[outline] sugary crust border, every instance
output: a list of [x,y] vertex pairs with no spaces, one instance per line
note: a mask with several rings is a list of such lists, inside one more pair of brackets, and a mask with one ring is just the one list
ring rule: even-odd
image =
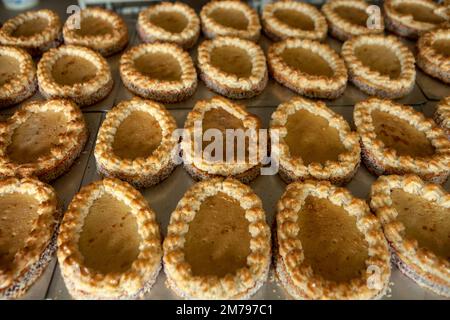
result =
[[[58,239],[58,260],[64,281],[72,284],[75,290],[83,292],[87,297],[107,299],[129,298],[141,290],[151,279],[155,279],[155,273],[159,271],[162,253],[160,230],[155,214],[142,195],[128,184],[117,179],[107,178],[92,183],[82,188],[73,198],[63,218]],[[79,251],[78,240],[83,227],[84,221],[93,202],[107,192],[131,208],[131,213],[135,216],[141,240],[138,256],[127,271],[121,273],[117,272],[105,273],[98,272],[84,265],[82,253]]]
[[[53,11],[46,9],[41,9],[43,10],[28,11],[18,15],[15,17],[6,21],[0,29],[0,44],[19,47],[27,50],[32,56],[39,55],[51,48],[57,47],[61,43],[62,37],[61,31],[62,27],[59,16]],[[48,20],[48,26],[41,32],[28,37],[23,36],[15,37],[11,35],[22,23],[36,18],[42,18]]]
[[[170,169],[170,173],[175,167],[174,160],[178,154],[178,150],[177,146],[178,140],[174,133],[175,129],[177,128],[176,121],[165,107],[155,102],[138,98],[133,98],[132,100],[122,101],[110,111],[107,113],[106,118],[102,124],[98,133],[94,154],[96,159],[97,167],[110,175],[127,181],[138,187],[149,187],[151,182],[157,181],[157,177],[163,174],[166,170]],[[134,159],[123,159],[114,154],[113,145],[117,130],[121,124],[131,113],[136,111],[145,112],[152,116],[158,123],[161,129],[162,137],[161,143],[155,151],[149,156],[145,158],[141,157]]]
[[[295,298],[300,299],[370,299],[378,297],[379,293],[385,288],[390,276],[390,258],[387,241],[384,236],[378,219],[372,215],[368,206],[363,200],[353,197],[347,189],[336,187],[325,181],[316,182],[312,181],[295,182],[287,186],[286,191],[278,202],[276,219],[277,227],[277,242],[280,258],[277,263],[283,266],[289,280],[295,289]],[[297,236],[300,230],[297,223],[298,215],[307,196],[312,196],[329,200],[333,205],[342,206],[350,215],[355,217],[358,230],[363,234],[368,246],[368,257],[366,261],[367,271],[360,277],[347,282],[338,283],[326,279],[319,275],[315,274],[311,267],[306,264],[301,242]],[[369,288],[368,281],[373,267],[377,267],[380,284],[380,288]]]
[[[344,61],[339,56],[332,48],[327,45],[316,41],[305,39],[298,39],[290,38],[271,45],[268,52],[268,64],[270,72],[277,82],[278,82],[299,94],[314,98],[319,98],[334,99],[340,96],[344,91],[346,87],[348,76]],[[302,48],[313,52],[325,60],[334,71],[334,76],[330,77],[315,75],[311,75],[290,67],[282,60],[281,53],[286,49],[292,48]]]
[[[243,2],[234,0],[226,0],[224,1],[211,1],[202,7],[200,14],[202,30],[204,35],[210,39],[220,36],[233,36],[257,42],[260,36],[261,26],[257,12],[247,4]],[[218,8],[237,10],[244,14],[248,21],[248,25],[246,30],[239,30],[220,24],[210,17],[209,14],[215,10],[220,9]]]
[[0,108],[4,108],[21,102],[33,95],[37,88],[36,69],[32,57],[23,49],[6,46],[0,46],[0,56],[7,56],[17,60],[20,69],[19,74],[15,75],[10,81],[0,85]]
[[[399,39],[394,36],[372,35],[362,35],[351,39],[345,42],[342,47],[341,54],[346,64],[348,71],[350,80],[358,87],[367,94],[387,98],[393,99],[402,97],[410,93],[414,89],[416,74],[414,56],[407,46],[402,43]],[[364,46],[384,46],[393,52],[400,62],[401,70],[399,77],[392,79],[387,75],[384,75],[364,64],[359,60],[355,54],[355,50],[359,47]]]
[[329,30],[332,35],[341,41],[345,41],[355,36],[367,34],[378,34],[383,33],[384,29],[384,24],[383,17],[380,17],[381,28],[374,28],[372,29],[367,27],[354,24],[346,20],[337,14],[334,10],[339,6],[348,7],[359,9],[365,12],[370,5],[364,1],[346,0],[334,0],[332,1],[328,1],[323,5],[321,10],[325,16],[329,26]]
[[258,135],[261,123],[258,117],[248,112],[244,106],[235,103],[223,97],[216,96],[209,100],[201,100],[197,102],[192,110],[188,115],[184,127],[183,138],[181,142],[182,156],[184,164],[192,165],[201,172],[208,175],[219,175],[225,177],[229,177],[238,176],[257,166],[260,166],[260,162],[257,157],[257,163],[247,161],[242,163],[240,162],[234,162],[230,163],[224,162],[209,161],[200,156],[200,158],[196,156],[195,149],[195,143],[192,143],[192,139],[196,122],[202,123],[204,115],[207,111],[217,108],[221,108],[243,122],[244,129],[250,129]]
[[[335,182],[348,181],[355,174],[360,162],[360,151],[359,138],[356,133],[351,131],[350,127],[341,115],[335,113],[327,107],[325,103],[321,101],[314,101],[299,97],[294,97],[290,101],[280,104],[271,117],[270,130],[277,130],[279,134],[279,147],[278,154],[280,167],[282,167],[288,181],[313,179],[322,180],[328,180]],[[328,161],[324,164],[316,163],[305,165],[300,157],[296,158],[292,158],[289,152],[289,148],[284,139],[287,134],[286,124],[289,116],[300,110],[304,110],[321,117],[328,121],[329,126],[335,128],[339,133],[339,137],[347,152],[340,154],[337,161]]]
[[[197,87],[197,73],[193,62],[189,54],[178,46],[170,43],[149,43],[145,44],[141,44],[132,48],[122,55],[120,62],[120,74],[124,85],[131,91],[144,98],[151,99],[167,103],[172,103],[184,100],[193,95]],[[134,61],[141,56],[150,53],[161,53],[170,55],[177,60],[182,70],[181,80],[175,81],[162,81],[157,79],[153,79],[143,74],[136,69]]]
[[[38,64],[37,73],[40,91],[43,96],[48,99],[55,98],[68,98],[73,100],[81,107],[93,104],[101,100],[107,96],[112,89],[113,85],[113,81],[110,68],[106,60],[98,53],[88,48],[79,46],[68,45],[64,45],[46,52],[42,57]],[[77,83],[73,85],[62,85],[53,80],[52,69],[57,60],[66,55],[69,56],[77,56],[87,60],[97,67],[97,75],[92,79],[82,83]]]
[[385,235],[398,258],[410,269],[417,270],[420,275],[433,284],[446,290],[433,290],[433,286],[427,287],[439,294],[445,294],[450,297],[450,262],[444,257],[438,256],[430,250],[419,246],[417,240],[408,238],[405,233],[405,227],[403,223],[397,219],[398,212],[392,205],[392,201],[391,194],[392,190],[398,188],[422,198],[444,208],[450,208],[450,196],[441,186],[424,182],[419,177],[412,175],[400,176],[394,175],[379,177],[377,181],[372,185],[370,206],[382,223]]
[[[182,49],[189,49],[195,45],[198,39],[200,32],[200,19],[192,8],[186,4],[181,2],[177,2],[173,3],[169,2],[163,2],[149,7],[144,10],[140,11],[137,22],[137,31],[140,37],[144,42],[149,43],[160,41],[174,43],[184,48]],[[175,12],[184,16],[187,20],[187,25],[181,32],[175,33],[168,31],[152,23],[149,18],[151,15],[155,15],[162,12]]]
[[[392,101],[375,98],[370,98],[366,100],[358,103],[354,106],[354,120],[357,131],[360,136],[360,140],[363,153],[363,159],[367,167],[376,175],[393,174],[402,174],[413,173],[420,176],[424,180],[442,183],[446,180],[449,174],[450,158],[450,142],[447,138],[443,130],[439,127],[430,119],[425,118],[423,114],[416,111],[411,107],[399,104]],[[435,154],[431,157],[415,158],[403,155],[398,156],[396,150],[385,147],[383,142],[377,138],[373,124],[371,114],[373,110],[379,110],[406,121],[419,131],[424,133],[427,138],[436,150]]]
[[[0,177],[16,176],[21,177],[35,176],[42,180],[47,181],[53,180],[71,166],[84,147],[88,137],[88,133],[84,117],[81,111],[73,101],[61,99],[55,99],[44,101],[32,101],[25,104],[6,121],[0,124]],[[29,163],[19,164],[11,160],[8,155],[8,147],[11,143],[14,132],[30,118],[32,114],[43,113],[46,112],[56,112],[63,113],[66,119],[65,127],[66,131],[58,136],[58,143],[52,147],[49,153],[38,158],[35,162]]]
[[439,126],[443,128],[446,133],[447,136],[450,140],[450,95],[439,102],[437,106],[433,117],[435,121]]
[[109,56],[122,50],[128,44],[128,29],[126,23],[119,15],[112,11],[98,7],[89,7],[80,11],[81,20],[86,17],[90,17],[105,21],[110,24],[113,28],[112,34],[110,33],[102,35],[99,34],[95,35],[81,35],[73,28],[74,22],[73,20],[77,18],[77,15],[73,15],[68,18],[65,23],[63,29],[64,42],[69,45],[76,45],[88,47],[98,52],[104,56]]
[[[323,41],[327,34],[328,26],[325,18],[321,12],[317,8],[310,4],[293,1],[281,1],[279,2],[269,3],[263,8],[261,19],[264,31],[272,40],[277,41],[291,37]],[[311,18],[314,24],[314,30],[304,30],[297,28],[293,28],[277,18],[274,14],[279,9],[297,11]]]
[[[216,178],[197,183],[188,190],[178,204],[170,219],[168,234],[163,243],[164,253],[164,268],[168,279],[173,283],[183,296],[199,299],[233,299],[247,297],[249,292],[255,292],[267,276],[267,271],[270,264],[271,249],[270,244],[270,230],[266,222],[266,217],[261,201],[251,188],[233,179],[224,179]],[[219,191],[237,200],[245,211],[245,218],[249,221],[250,245],[250,253],[247,259],[247,266],[239,269],[233,274],[228,274],[222,277],[212,276],[193,276],[190,265],[185,260],[183,249],[184,249],[185,236],[189,230],[189,224],[194,218],[201,204],[205,199],[218,193]]]
[[443,40],[450,43],[450,28],[445,29],[439,29],[428,32],[419,38],[418,43],[417,65],[428,74],[450,85],[450,59],[437,52],[433,47],[434,42]]

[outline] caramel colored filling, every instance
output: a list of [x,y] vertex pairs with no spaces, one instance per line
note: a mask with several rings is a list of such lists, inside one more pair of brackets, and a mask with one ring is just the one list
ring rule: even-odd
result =
[[450,209],[439,206],[418,196],[404,191],[400,189],[393,189],[391,194],[393,202],[393,207],[397,210],[398,214],[397,218],[405,227],[406,238],[417,240],[420,247],[426,248],[438,255],[446,259],[450,259]]
[[392,79],[398,78],[401,74],[401,65],[400,61],[394,51],[388,47],[379,45],[362,45],[355,49],[354,53],[358,60],[360,60],[362,64],[368,67],[372,71],[378,72],[382,75],[388,76]]
[[19,164],[31,163],[37,161],[39,157],[47,156],[50,155],[51,151],[59,142],[59,135],[64,133],[67,128],[67,120],[64,114],[60,112],[41,112],[37,113],[32,113],[29,118],[14,131],[11,141],[7,149],[7,153],[10,160]]
[[232,28],[238,30],[245,30],[248,28],[249,22],[244,13],[239,10],[227,8],[218,8],[209,13],[209,17],[216,21],[219,24],[223,26]]
[[17,76],[20,72],[20,68],[19,61],[16,59],[12,57],[5,55],[0,55],[0,86],[10,81]]
[[359,277],[365,273],[366,267],[365,261],[368,259],[368,245],[364,238],[363,234],[359,231],[356,225],[356,219],[340,206],[336,206],[328,200],[311,196],[307,196],[301,209],[298,213],[298,218],[297,222],[299,227],[298,238],[301,242],[304,253],[305,263],[311,267],[314,273],[328,280],[339,282],[346,282]]
[[184,246],[184,252],[186,261],[191,267],[194,276],[201,276],[214,275],[219,277],[223,277],[227,274],[233,274],[239,269],[247,266],[247,258],[250,253],[250,242],[249,223],[245,217],[245,211],[240,205],[238,201],[223,193],[219,193],[204,200],[194,218],[190,223]]
[[138,256],[141,237],[138,232],[138,228],[136,218],[131,212],[131,208],[110,194],[105,194],[95,200],[85,218],[79,240],[79,249],[84,259],[84,265],[95,270],[103,273],[118,272],[123,272],[129,269]]
[[285,24],[292,28],[310,31],[315,29],[314,22],[310,17],[303,13],[299,11],[287,9],[278,9],[273,13],[276,18]]
[[395,6],[395,10],[399,13],[403,15],[411,15],[415,21],[424,22],[434,24],[439,24],[445,22],[445,19],[439,16],[434,13],[432,8],[427,7],[420,4],[404,2],[405,3],[400,3]]
[[80,29],[75,30],[79,35],[86,36],[93,36],[102,35],[113,34],[114,30],[113,25],[106,20],[98,17],[86,16],[81,19],[80,24]]
[[93,63],[86,59],[81,57],[75,56],[66,55],[58,59],[53,66],[52,71],[52,75],[54,79],[58,84],[71,86],[78,83],[84,83],[89,81],[95,77],[97,73],[97,67]]
[[162,137],[162,132],[159,123],[149,113],[141,111],[133,111],[119,126],[114,137],[114,141],[112,146],[114,154],[125,159],[135,159],[139,157],[148,157],[158,148],[161,143]]
[[368,26],[367,25],[367,21],[369,17],[365,11],[357,8],[346,6],[339,6],[334,9],[334,12],[343,19],[352,24],[364,27]]
[[307,49],[301,48],[287,48],[281,53],[281,57],[283,60],[289,67],[310,75],[330,77],[334,76],[334,71],[326,60],[319,55],[319,54]]
[[377,110],[373,110],[371,114],[377,138],[381,140],[387,148],[391,148],[396,150],[397,154],[403,156],[408,155],[414,157],[423,157],[432,156],[435,152],[434,148],[423,132],[419,131],[414,127],[404,120],[385,112]]
[[432,46],[435,51],[440,54],[447,58],[450,58],[450,41],[445,39],[441,40],[438,40],[434,42]]
[[30,37],[34,35],[38,34],[44,31],[48,26],[48,20],[44,18],[39,17],[37,18],[31,19],[22,23],[15,29],[11,35],[14,37]]
[[150,22],[155,25],[169,32],[174,33],[180,33],[185,29],[188,24],[187,18],[183,15],[177,12],[173,11],[163,11],[155,14],[149,17]]
[[251,76],[252,70],[253,65],[252,64],[251,58],[246,51],[240,48],[232,46],[221,46],[213,49],[210,55],[210,61],[213,66],[217,68],[226,73],[234,75],[240,78],[247,78]]
[[286,125],[287,133],[284,139],[289,148],[290,155],[293,157],[300,157],[306,166],[312,163],[320,163],[325,164],[326,161],[338,161],[338,156],[346,151],[346,150],[340,139],[338,131],[334,128],[329,126],[328,121],[324,118],[313,114],[305,110],[299,110],[288,117]]
[[15,193],[0,195],[0,269],[7,270],[11,268],[14,260],[15,255],[20,249],[24,247],[27,238],[33,226],[33,222],[38,216],[38,212],[37,212],[39,204],[36,199],[28,195]]
[[134,60],[135,67],[139,72],[146,76],[150,78],[155,79],[162,81],[180,81],[182,76],[182,70],[180,65],[177,59],[170,54],[160,52],[156,53],[148,53],[143,55]]

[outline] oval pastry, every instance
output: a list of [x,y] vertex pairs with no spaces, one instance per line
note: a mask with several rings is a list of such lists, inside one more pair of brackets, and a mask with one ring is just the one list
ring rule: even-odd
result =
[[288,102],[280,104],[271,117],[270,130],[277,131],[279,138],[279,174],[286,183],[290,183],[296,180],[305,180],[309,179],[328,180],[335,184],[344,184],[349,182],[359,168],[360,158],[360,149],[358,135],[351,131],[350,127],[343,117],[335,113],[320,101],[312,101],[299,97],[295,97]]
[[0,124],[0,177],[15,176],[35,176],[44,181],[49,181],[53,180],[68,170],[80,154],[86,144],[88,133],[83,115],[78,107],[71,100],[56,99],[44,101],[33,101],[24,105],[6,121]]
[[448,298],[450,298],[450,195],[440,186],[426,183],[416,176],[409,175],[405,176],[381,176],[372,186],[370,205],[383,224],[384,232],[390,244],[392,255],[392,259],[401,272],[421,286]]
[[169,287],[179,296],[189,299],[246,299],[253,295],[263,284],[267,279],[270,263],[270,232],[261,201],[251,188],[233,179],[222,180],[217,178],[197,183],[188,190],[178,204],[170,219],[167,236],[164,241],[164,267]]
[[193,95],[197,87],[197,74],[191,58],[188,52],[184,51],[175,44],[165,43],[150,43],[136,46],[132,48],[122,55],[120,62],[120,73],[124,86],[134,93],[142,97],[168,103],[175,103],[186,99]]
[[361,140],[362,158],[369,171],[375,175],[402,174],[413,173],[428,181],[441,184],[446,181],[450,173],[450,143],[443,130],[436,125],[431,119],[426,119],[423,114],[410,107],[395,103],[389,100],[370,98],[355,105],[354,112],[354,122]]
[[73,100],[81,107],[93,104],[105,98],[111,92],[113,85],[113,81],[108,63],[99,53],[85,47],[66,45],[51,50],[43,55],[38,64],[38,68],[37,73],[40,91],[43,96],[48,99],[55,98],[68,98]]
[[64,25],[63,32],[64,40],[65,44],[72,45],[78,45],[87,47],[97,51],[104,56],[109,56],[122,50],[128,44],[128,29],[124,20],[115,12],[98,7],[92,7],[81,10],[78,14],[70,16]]
[[174,133],[177,126],[175,120],[167,110],[161,105],[152,101],[135,98],[128,101],[123,101],[106,114],[106,118],[99,130],[94,154],[99,172],[108,177],[115,177],[126,181],[139,188],[146,188],[158,183],[168,177],[176,166],[175,158],[178,153],[177,144],[178,140]]
[[70,204],[62,222],[58,239],[58,261],[65,284],[72,297],[78,299],[135,299],[143,297],[151,288],[160,270],[162,252],[159,226],[156,220],[156,215],[139,192],[126,183],[116,179],[109,178],[94,182],[82,188],[75,196]]
[[198,39],[200,32],[200,20],[194,10],[188,5],[181,2],[162,2],[155,5],[152,5],[146,9],[142,10],[139,14],[136,28],[139,35],[143,42],[156,42],[158,41],[174,43],[188,50],[195,45]]
[[450,28],[442,28],[444,29],[439,29],[428,32],[419,38],[418,44],[417,65],[428,74],[450,85]]
[[0,181],[0,298],[5,299],[18,298],[24,294],[40,276],[51,260],[56,247],[57,230],[62,216],[58,206],[56,193],[51,186],[37,180],[29,178],[9,178]]
[[438,125],[443,128],[446,133],[447,136],[450,140],[450,96],[443,99],[443,100],[439,102],[436,108],[433,118]]

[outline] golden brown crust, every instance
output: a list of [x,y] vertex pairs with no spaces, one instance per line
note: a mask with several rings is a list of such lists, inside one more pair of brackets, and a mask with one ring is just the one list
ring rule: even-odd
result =
[[440,101],[437,106],[433,117],[435,121],[439,126],[443,128],[446,133],[447,136],[450,140],[450,96],[449,96]]
[[445,41],[450,44],[450,28],[442,28],[425,33],[419,38],[418,43],[417,65],[428,74],[450,85],[450,59],[437,51],[433,48],[433,44],[437,41]]

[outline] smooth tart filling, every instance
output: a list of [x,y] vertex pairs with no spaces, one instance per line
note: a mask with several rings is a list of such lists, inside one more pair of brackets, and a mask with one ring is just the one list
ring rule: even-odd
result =
[[247,78],[251,76],[252,72],[252,63],[251,59],[246,51],[238,47],[230,46],[222,46],[213,49],[211,53],[211,64],[215,67],[221,70],[226,73],[230,74],[235,75],[239,78]]
[[308,49],[300,48],[287,48],[281,53],[281,57],[286,64],[291,68],[310,75],[330,77],[334,76],[334,72],[326,60],[316,53]]
[[63,85],[73,86],[75,84],[80,84],[88,82],[96,77],[97,71],[98,71],[95,65],[88,60],[80,57],[74,56],[63,56],[54,63],[51,73],[53,78],[58,84]]
[[182,70],[179,63],[177,59],[170,54],[160,53],[150,53],[141,56],[134,61],[136,69],[141,73],[146,76],[150,78],[159,80],[164,81],[180,81],[182,74]]
[[80,28],[76,30],[77,34],[84,36],[110,35],[113,34],[114,27],[109,21],[91,16],[87,16],[80,21]]
[[213,10],[209,15],[213,20],[223,26],[238,30],[247,30],[249,22],[244,13],[241,11],[234,9],[220,8],[216,8],[218,9]]
[[2,86],[18,76],[20,73],[20,68],[19,61],[13,57],[5,55],[0,55],[0,86]]
[[49,22],[46,18],[41,17],[37,17],[26,21],[21,24],[12,32],[12,36],[17,38],[22,37],[30,37],[43,32],[48,26]]
[[[399,77],[401,73],[401,65],[399,60],[396,55],[392,50],[387,47],[378,45],[365,45],[355,48],[355,55],[361,62],[372,70],[387,76],[392,79],[395,79]],[[384,59],[380,59],[381,56]]]
[[279,9],[274,12],[274,16],[281,21],[291,27],[300,29],[305,30],[314,30],[314,21],[309,17],[301,12],[295,11],[293,10]]
[[429,23],[434,24],[439,24],[444,22],[447,20],[442,17],[434,13],[434,9],[427,6],[422,5],[419,3],[409,3],[407,2],[403,3],[401,2],[394,6],[395,10],[401,15],[410,16],[416,21]]
[[160,12],[156,14],[151,16],[150,16],[149,20],[154,24],[172,33],[179,33],[183,31],[186,27],[188,25],[188,21],[185,16],[177,12]]
[[334,10],[338,16],[352,24],[364,27],[368,26],[367,25],[368,15],[367,15],[366,11],[359,8],[342,6],[338,6]]

